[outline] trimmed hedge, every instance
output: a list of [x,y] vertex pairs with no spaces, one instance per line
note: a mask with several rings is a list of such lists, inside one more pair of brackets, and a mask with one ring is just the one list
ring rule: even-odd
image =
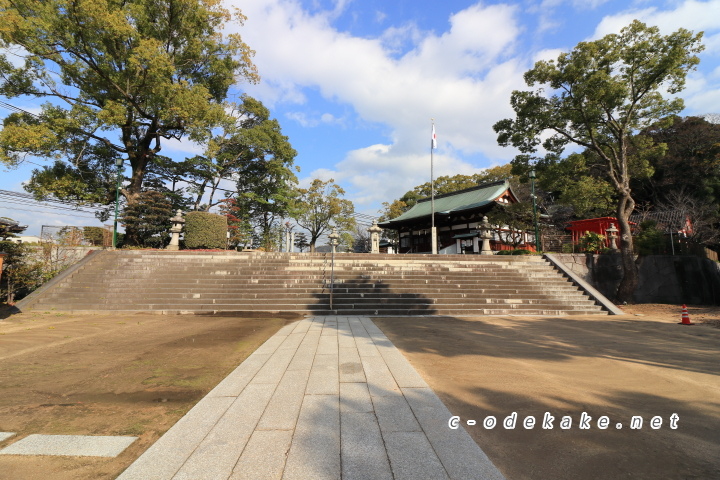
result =
[[214,214],[207,212],[194,211],[186,213],[185,220],[184,244],[187,249],[225,249],[227,242],[227,218],[223,215]]
[[502,250],[497,252],[497,255],[528,255],[533,254],[533,252],[529,250],[525,249],[515,249],[513,250]]

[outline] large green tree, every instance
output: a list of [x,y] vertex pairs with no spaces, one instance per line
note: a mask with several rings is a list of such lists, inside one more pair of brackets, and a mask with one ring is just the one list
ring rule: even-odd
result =
[[[253,53],[237,34],[222,36],[221,27],[232,17],[216,0],[0,0],[0,45],[5,53],[0,56],[0,95],[9,99],[17,98],[43,101],[39,114],[21,111],[4,118],[0,139],[0,162],[15,166],[27,156],[66,161],[73,166],[64,170],[56,167],[59,183],[53,185],[52,172],[48,172],[37,195],[51,193],[60,198],[109,202],[107,171],[117,156],[131,165],[130,175],[122,192],[128,204],[135,202],[143,191],[143,182],[150,167],[158,158],[164,141],[174,139],[205,140],[226,115],[223,102],[231,85],[241,78],[254,82],[258,79],[251,57]],[[235,20],[242,22],[245,18],[238,13]]]
[[[189,175],[194,185],[192,189],[195,194],[195,209],[200,209],[203,198],[208,193],[207,201],[201,206],[205,211],[224,200],[215,198],[221,180],[231,178],[241,179],[244,184],[253,184],[253,176],[261,174],[264,169],[275,165],[288,170],[292,169],[294,160],[297,153],[291,146],[287,137],[282,134],[279,122],[275,119],[271,119],[269,110],[259,101],[247,95],[242,95],[242,103],[232,106],[228,121],[224,126],[222,133],[212,138],[208,144],[205,155],[196,157],[188,162],[190,166]],[[292,184],[295,180],[295,175],[291,174],[286,177]]]
[[298,208],[294,217],[298,224],[310,232],[310,251],[314,253],[317,240],[334,226],[338,228],[340,234],[351,231],[355,228],[354,207],[352,201],[342,198],[346,192],[338,185],[334,183],[334,179],[323,181],[315,178],[308,189],[299,189]]
[[570,53],[562,53],[556,61],[540,61],[523,76],[529,87],[538,87],[533,91],[514,91],[511,96],[511,105],[516,115],[516,119],[504,119],[494,125],[500,146],[514,146],[521,152],[512,162],[526,171],[531,161],[558,158],[569,144],[579,145],[596,153],[604,165],[606,176],[618,196],[616,213],[620,229],[620,241],[624,274],[617,293],[618,301],[630,301],[639,279],[633,253],[633,243],[628,219],[635,206],[630,184],[632,167],[631,136],[636,132],[683,108],[682,100],[675,97],[663,97],[663,93],[676,94],[684,88],[686,74],[700,62],[696,54],[702,50],[701,35],[681,29],[666,36],[661,35],[656,27],[649,27],[636,20],[617,34],[610,34],[598,40],[579,43]]
[[236,188],[238,193],[235,198],[236,204],[243,219],[249,222],[254,232],[254,245],[270,250],[274,249],[278,242],[278,229],[282,229],[282,219],[293,216],[296,207],[297,187],[296,169],[292,169],[285,158],[273,156],[268,149],[268,155],[263,157],[257,157],[254,161],[246,163],[244,167],[238,172]]
[[[590,152],[572,154],[558,162],[545,163],[538,171],[537,176],[540,189],[546,192],[553,198],[555,207],[569,207],[569,218],[578,219],[609,216],[613,214],[616,205],[615,190],[605,178],[602,170],[596,167],[594,161],[598,157]],[[555,208],[551,211],[563,211],[563,208]]]

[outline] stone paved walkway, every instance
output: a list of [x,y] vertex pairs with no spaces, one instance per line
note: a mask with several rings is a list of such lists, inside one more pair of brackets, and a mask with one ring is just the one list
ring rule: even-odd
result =
[[456,430],[447,427],[451,414],[403,356],[368,317],[325,316],[305,319],[284,327],[250,356],[127,469],[119,478],[123,480],[202,479],[503,479],[500,473],[462,427]]

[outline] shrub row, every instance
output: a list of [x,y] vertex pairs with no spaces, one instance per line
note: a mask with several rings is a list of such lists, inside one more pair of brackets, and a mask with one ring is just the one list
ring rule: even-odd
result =
[[529,250],[523,249],[515,249],[513,250],[501,250],[497,252],[497,255],[526,255],[533,254],[533,252]]

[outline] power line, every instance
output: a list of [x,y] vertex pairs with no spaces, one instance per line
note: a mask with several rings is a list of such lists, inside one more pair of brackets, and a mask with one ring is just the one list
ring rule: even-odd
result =
[[[64,210],[68,210],[85,213],[94,213],[94,211],[79,209],[81,208],[74,208],[70,206],[61,205],[57,205],[43,202],[36,201],[33,203],[43,206],[44,208]],[[0,200],[3,200],[3,202],[25,205],[29,203],[27,200],[19,198],[9,197],[0,194]]]
[[72,207],[73,203],[56,200],[42,201],[37,200],[31,195],[26,195],[19,192],[13,192],[2,190],[0,190],[0,200],[5,203],[35,206],[47,209],[71,211],[80,213],[95,214],[99,208],[97,206],[95,210],[83,209],[79,207]]
[[30,212],[41,213],[51,215],[58,215],[75,217],[80,218],[97,218],[93,216],[92,216],[72,214],[66,213],[54,212],[50,212],[38,210],[18,208],[14,208],[10,210],[12,211],[16,211],[14,210],[22,211],[26,211]]

